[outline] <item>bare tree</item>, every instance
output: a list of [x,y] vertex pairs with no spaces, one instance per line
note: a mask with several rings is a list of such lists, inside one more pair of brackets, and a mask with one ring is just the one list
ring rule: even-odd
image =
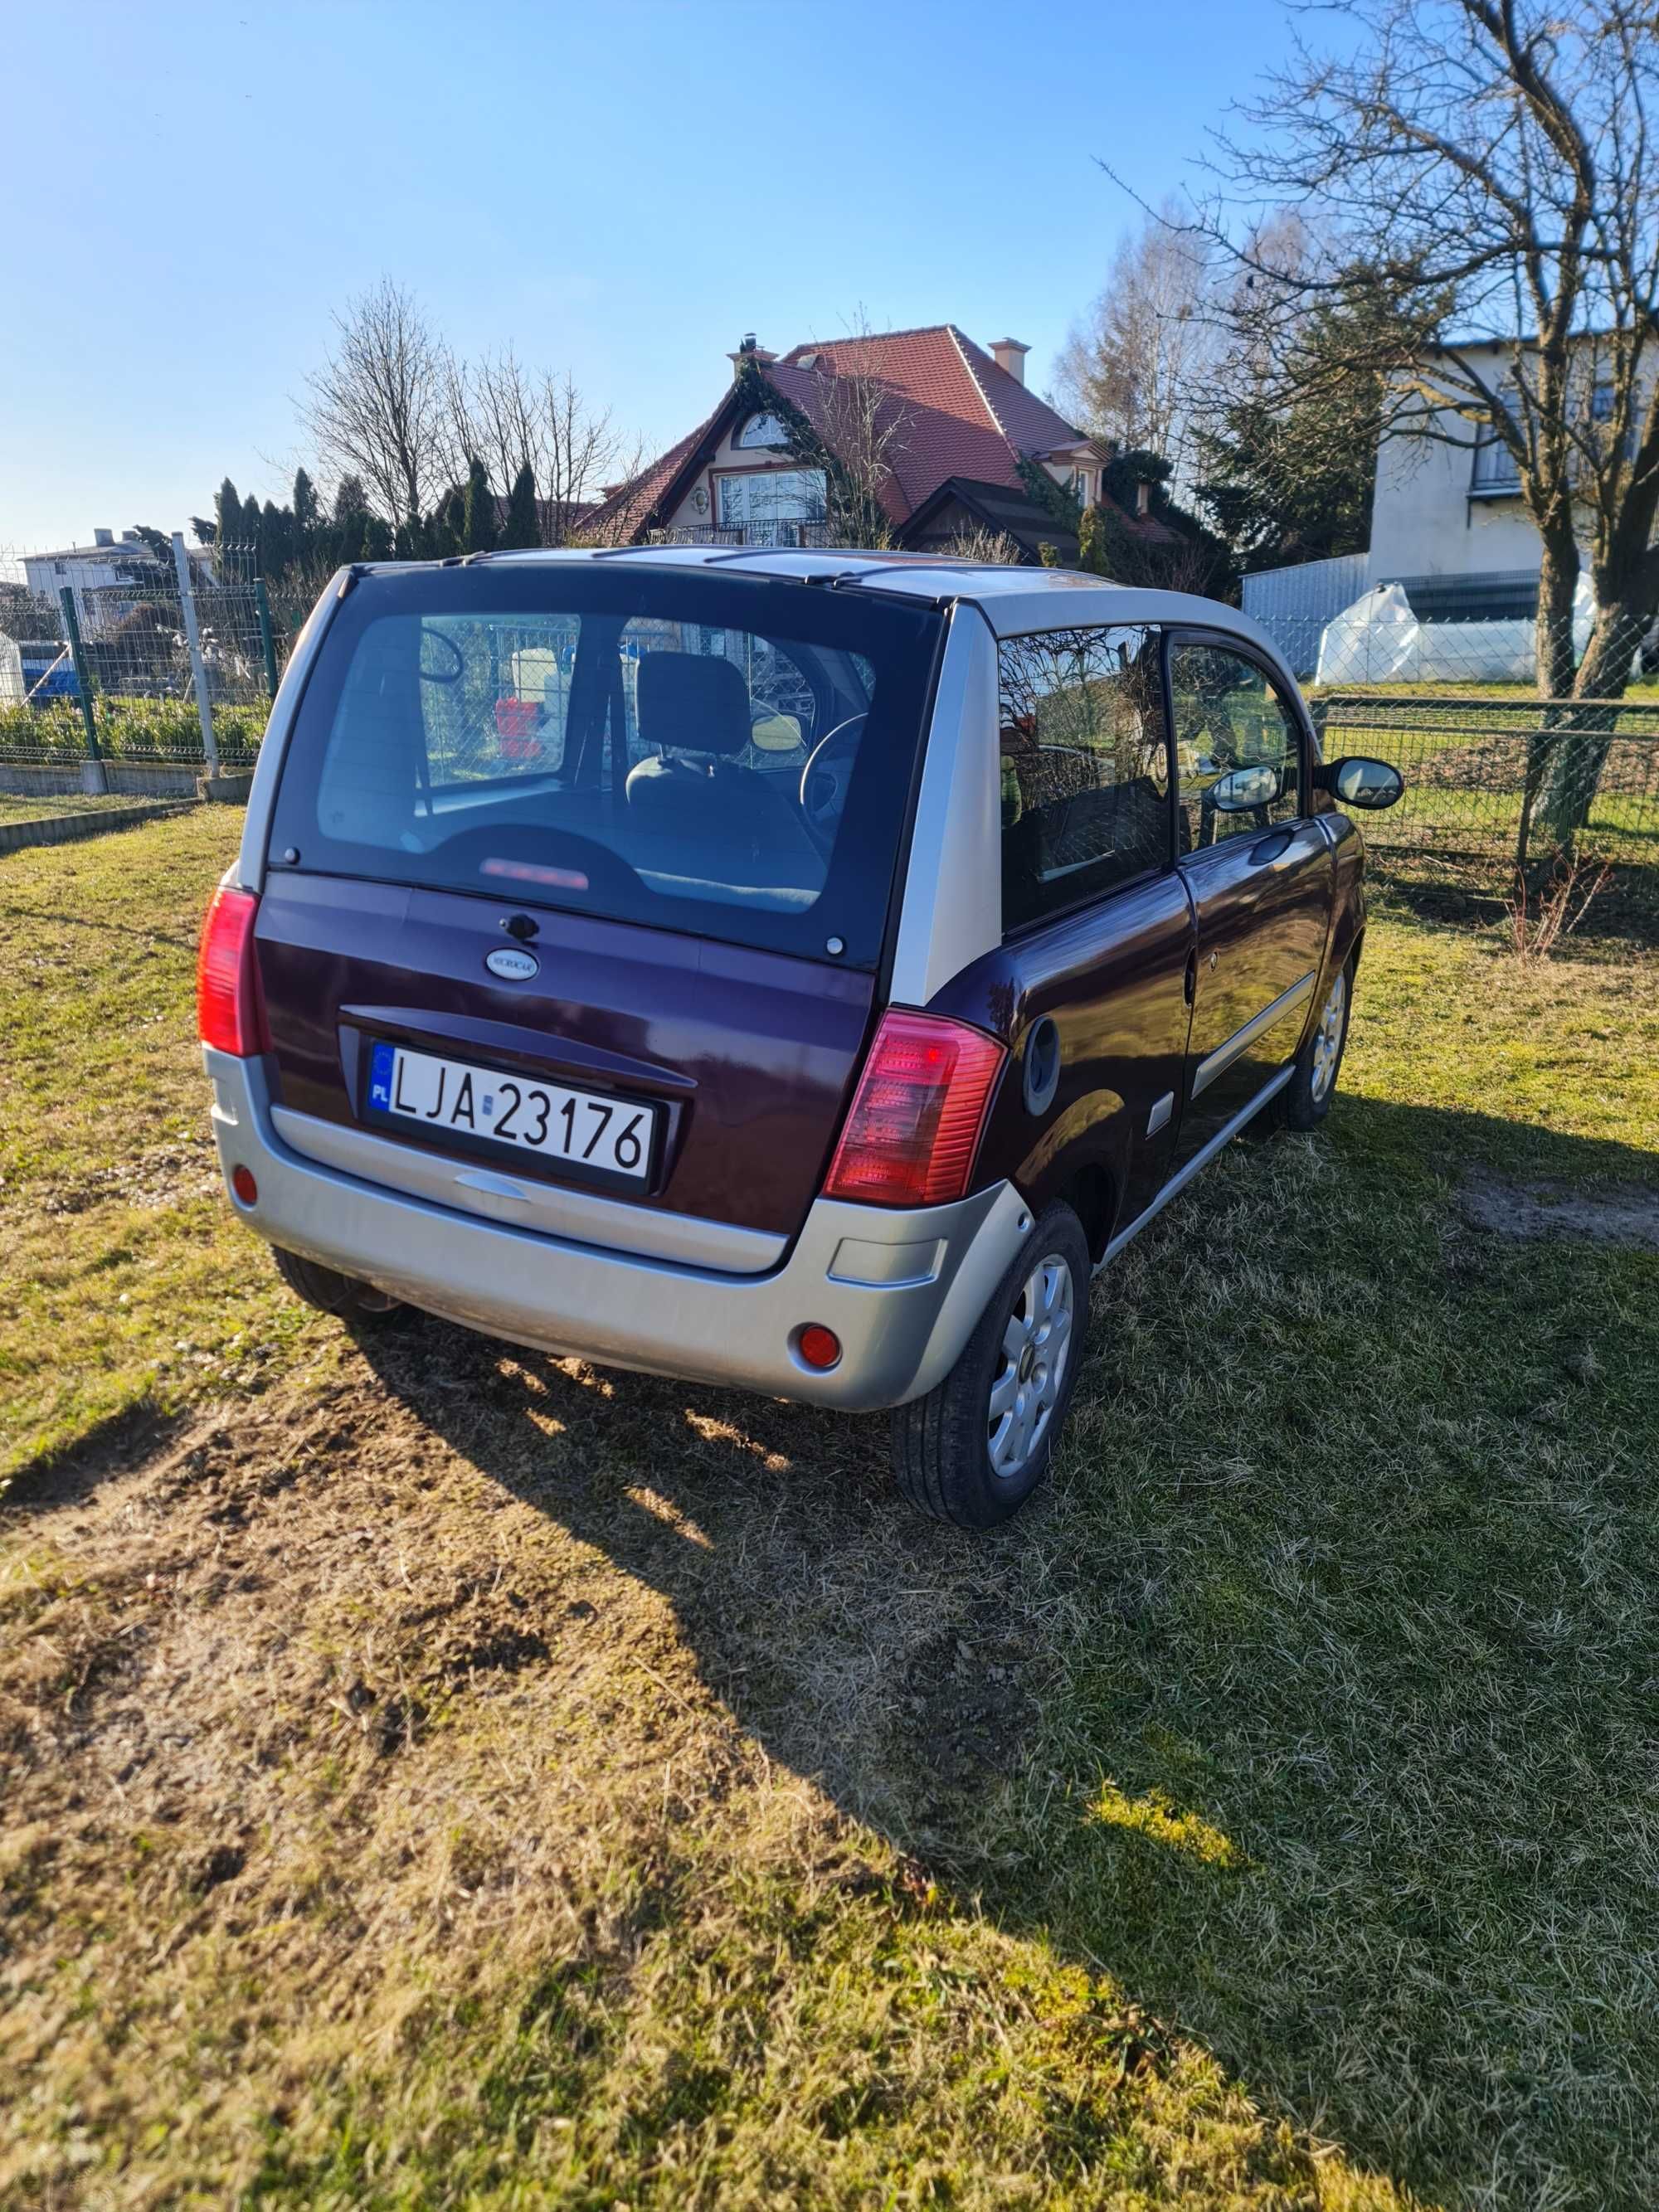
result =
[[878,550],[892,544],[894,523],[886,501],[899,463],[908,447],[914,417],[903,397],[882,378],[869,343],[874,334],[862,308],[850,322],[846,337],[825,345],[815,369],[814,428],[832,464],[827,472],[827,521],[833,543]]
[[345,313],[334,318],[339,339],[331,358],[307,380],[309,396],[301,411],[325,463],[336,476],[360,475],[378,512],[394,526],[410,514],[422,514],[434,490],[442,455],[443,356],[412,295],[386,276],[377,287],[349,302]]
[[980,565],[1020,565],[1024,557],[1020,544],[1010,535],[980,524],[957,532],[939,549],[947,557],[971,562]]
[[1103,288],[1082,320],[1074,325],[1059,358],[1055,394],[1060,407],[1079,427],[1126,451],[1151,449],[1170,462],[1178,497],[1190,490],[1193,415],[1203,398],[1205,371],[1216,353],[1216,319],[1206,312],[1212,258],[1203,237],[1184,223],[1179,205],[1170,201],[1136,233],[1121,238]]
[[446,351],[442,364],[443,471],[448,482],[464,481],[475,459],[483,461],[495,485],[510,488],[524,467],[530,467],[540,498],[549,471],[549,447],[540,392],[510,347],[498,356],[485,355],[470,362]]
[[[1304,48],[1245,115],[1255,128],[1249,140],[1220,140],[1218,191],[1197,230],[1213,247],[1228,248],[1239,198],[1312,211],[1331,243],[1291,284],[1243,247],[1230,247],[1245,274],[1267,279],[1260,343],[1273,351],[1273,319],[1318,296],[1340,308],[1352,326],[1346,365],[1384,376],[1384,433],[1469,446],[1494,440],[1507,452],[1542,547],[1536,635],[1539,689],[1547,696],[1601,700],[1621,694],[1659,597],[1659,173],[1647,134],[1659,84],[1659,40],[1650,0],[1350,0],[1339,9],[1358,34],[1349,58],[1322,58]],[[1565,747],[1536,746],[1528,790],[1565,840],[1586,819],[1606,750],[1578,735]],[[1575,669],[1571,617],[1583,543],[1596,608],[1587,649]],[[1584,711],[1583,727],[1607,730],[1609,717]]]
[[567,544],[586,509],[598,501],[606,482],[629,481],[638,473],[645,458],[637,442],[629,449],[608,409],[597,411],[587,404],[568,371],[562,375],[550,372],[543,380],[538,422],[542,435],[542,463],[537,480],[542,507],[544,542],[555,545]]
[[441,367],[443,470],[448,481],[462,481],[475,458],[483,459],[497,485],[510,486],[526,465],[532,474],[542,542],[554,545],[566,544],[586,510],[598,501],[603,483],[635,473],[642,456],[626,451],[609,410],[597,410],[588,404],[569,372],[547,371],[533,377],[510,350],[471,362],[446,354]]

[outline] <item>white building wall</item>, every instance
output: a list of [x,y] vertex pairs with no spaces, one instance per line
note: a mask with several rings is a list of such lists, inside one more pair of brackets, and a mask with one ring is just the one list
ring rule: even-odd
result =
[[29,593],[49,600],[56,609],[58,592],[66,584],[73,590],[77,621],[84,635],[94,635],[111,628],[130,611],[133,602],[103,595],[111,587],[119,587],[130,580],[130,568],[125,560],[82,556],[59,560],[38,556],[24,557],[25,583]]
[[[1371,587],[1401,578],[1535,572],[1540,564],[1540,544],[1518,492],[1471,495],[1474,456],[1469,445],[1403,438],[1384,442],[1379,452],[1373,499],[1368,582]],[[1510,349],[1481,345],[1465,349],[1471,364],[1494,384],[1500,380]],[[1470,430],[1449,410],[1445,421],[1454,434],[1467,441]]]

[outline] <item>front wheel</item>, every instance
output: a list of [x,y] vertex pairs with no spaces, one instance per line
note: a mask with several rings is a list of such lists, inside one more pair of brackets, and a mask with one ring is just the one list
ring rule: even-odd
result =
[[1334,1094],[1345,1048],[1352,1001],[1353,967],[1351,960],[1333,978],[1318,1018],[1297,1060],[1291,1079],[1273,1101],[1273,1120],[1279,1126],[1304,1133],[1316,1128],[1328,1115]]
[[1051,1207],[1031,1230],[994,1295],[955,1368],[932,1392],[895,1410],[892,1419],[892,1456],[896,1481],[910,1501],[937,1519],[966,1528],[990,1528],[1012,1516],[1045,1474],[1074,1389],[1086,1325],[1091,1267],[1088,1243],[1077,1215],[1063,1203]]

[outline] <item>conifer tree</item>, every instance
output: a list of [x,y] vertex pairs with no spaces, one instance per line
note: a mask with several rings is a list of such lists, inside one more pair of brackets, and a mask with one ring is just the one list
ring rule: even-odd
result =
[[535,547],[540,542],[534,477],[531,465],[526,462],[520,470],[512,487],[506,521],[500,541],[502,550]]
[[484,463],[476,457],[471,463],[465,490],[463,526],[463,550],[469,553],[494,550],[498,542],[495,496]]

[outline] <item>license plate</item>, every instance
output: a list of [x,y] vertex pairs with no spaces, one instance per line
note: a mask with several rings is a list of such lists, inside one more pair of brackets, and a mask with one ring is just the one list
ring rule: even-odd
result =
[[543,1158],[643,1181],[649,1172],[657,1115],[652,1107],[590,1093],[378,1042],[371,1051],[368,1099],[370,1111],[413,1123],[435,1133],[465,1136],[532,1152]]

